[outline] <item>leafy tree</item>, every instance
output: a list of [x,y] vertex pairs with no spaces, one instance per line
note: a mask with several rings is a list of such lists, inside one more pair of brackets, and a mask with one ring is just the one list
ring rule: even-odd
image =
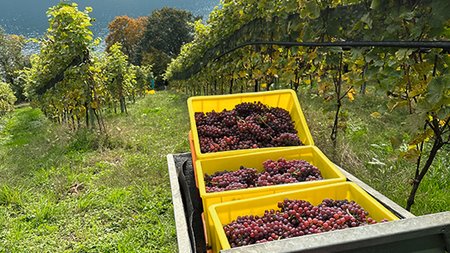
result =
[[9,83],[19,101],[24,101],[25,97],[23,93],[23,86],[19,79],[18,81],[19,75],[18,71],[22,69],[28,65],[28,61],[27,57],[22,54],[22,49],[25,43],[25,38],[21,36],[15,35],[11,35],[5,34],[3,30],[0,27],[0,79]]
[[3,82],[0,81],[0,115],[1,115],[9,111],[13,110],[16,99],[12,90],[7,83]]
[[147,51],[143,53],[142,58],[141,65],[150,65],[152,66],[152,70],[156,78],[157,85],[161,85],[162,81],[162,75],[164,74],[168,64],[170,63],[171,59],[168,55],[163,52],[152,47],[147,50]]
[[146,51],[152,47],[161,51],[171,57],[173,57],[179,54],[181,46],[193,40],[193,28],[191,24],[197,19],[190,12],[173,8],[165,7],[159,10],[155,10],[148,18],[147,26],[141,42],[142,50]]
[[109,33],[105,39],[107,48],[106,49],[108,52],[112,45],[118,42],[122,44],[122,52],[125,53],[130,61],[135,61],[140,42],[143,36],[145,29],[147,25],[147,17],[143,17],[133,18],[126,16],[118,16],[108,24]]
[[171,59],[179,54],[181,46],[193,40],[193,32],[194,32],[192,24],[195,20],[200,18],[193,15],[188,11],[165,7],[159,10],[155,10],[148,18],[146,29],[140,44],[140,49],[137,56],[138,60],[141,64],[149,64],[153,65],[153,70],[156,80],[156,85],[161,86],[164,81],[162,76],[165,72],[166,68]]

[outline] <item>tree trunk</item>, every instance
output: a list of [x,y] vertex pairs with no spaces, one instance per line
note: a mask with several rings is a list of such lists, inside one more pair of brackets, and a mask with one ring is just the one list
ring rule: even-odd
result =
[[[118,93],[120,106],[121,112],[122,113],[126,113],[126,103],[125,98],[123,94],[123,87],[121,86],[120,85]],[[122,82],[119,83],[122,84]]]
[[341,52],[340,59],[340,60],[338,72],[338,76],[337,80],[334,81],[336,97],[337,100],[335,117],[331,135],[331,140],[333,141],[334,145],[336,145],[337,133],[338,129],[339,115],[340,109],[342,105],[341,100],[341,91],[342,71],[342,54]]
[[104,124],[103,126],[102,121],[100,116],[97,112],[97,110],[93,109],[93,113],[95,116],[97,120],[97,123],[99,127],[99,130],[102,132],[104,132]]
[[420,173],[416,174],[416,175],[413,182],[413,186],[407,201],[406,210],[409,211],[411,210],[411,207],[414,203],[415,196],[422,180],[428,171],[432,164],[440,148],[442,148],[443,144],[444,144],[441,140],[440,136],[435,136],[434,142],[428,158]]
[[88,102],[85,102],[85,114],[86,128],[90,129],[89,128],[89,109]]
[[296,81],[294,83],[296,94],[298,91],[298,90],[300,83],[300,77],[297,77]]
[[71,118],[72,126],[73,130],[76,130],[76,127],[74,115],[73,115],[71,111]]
[[366,65],[365,65],[363,70],[362,73],[363,84],[361,86],[360,93],[363,95],[367,94],[366,93],[366,86],[367,84],[364,78],[365,77],[365,73],[367,69],[368,65],[366,62]]
[[120,101],[119,99],[120,103],[121,113],[127,113],[126,106],[126,102],[124,97],[120,97]]
[[233,92],[233,91],[234,77],[233,79],[232,77],[230,81],[229,94],[232,94]]
[[89,122],[91,129],[95,129],[95,120],[94,116],[93,109],[92,107],[89,107],[89,112],[90,116],[89,118]]
[[364,95],[366,94],[366,82],[364,81],[361,87],[360,92],[363,96]]

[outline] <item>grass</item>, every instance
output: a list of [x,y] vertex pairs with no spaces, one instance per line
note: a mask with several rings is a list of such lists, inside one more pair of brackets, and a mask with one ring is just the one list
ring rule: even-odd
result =
[[[74,133],[61,126],[48,121],[38,109],[23,107],[0,120],[0,202],[0,252],[173,252],[177,250],[175,228],[166,161],[166,154],[188,151],[187,135],[189,126],[186,104],[186,97],[169,92],[159,92],[140,100],[129,108],[129,115],[107,114],[105,119],[108,127],[107,136],[83,130]],[[410,139],[404,111],[387,111],[384,101],[375,96],[367,95],[352,102],[345,102],[337,147],[335,150],[329,138],[333,116],[333,104],[315,96],[301,94],[300,100],[316,144],[335,162],[404,207],[411,187],[409,183],[414,174],[414,164],[404,159],[399,159],[400,149]],[[431,170],[422,183],[412,211],[418,215],[450,210],[449,148],[440,152]],[[370,115],[375,111],[381,113],[379,118]]]
[[108,137],[84,130],[73,133],[61,126],[48,121],[39,110],[28,107],[18,108],[15,112],[0,120],[0,223],[0,252],[175,252],[177,247],[166,159],[168,153],[184,152],[188,150],[187,133],[189,127],[185,97],[168,92],[158,92],[157,94],[140,100],[129,108],[129,115],[106,115]]
[[[328,157],[351,173],[400,205],[405,207],[407,198],[412,187],[410,183],[414,177],[415,169],[415,160],[411,161],[402,157],[401,152],[406,146],[411,137],[408,126],[408,111],[402,109],[391,111],[387,109],[386,100],[378,96],[369,94],[357,97],[353,102],[345,101],[343,107],[343,111],[340,116],[341,121],[336,149],[329,138],[334,117],[334,105],[332,101],[326,102],[321,98],[305,92],[299,96],[300,101],[316,144]],[[441,150],[434,162],[432,167],[421,184],[413,206],[411,212],[417,215],[446,211],[450,210],[450,165],[449,156],[450,146]],[[379,116],[370,114],[378,112]]]

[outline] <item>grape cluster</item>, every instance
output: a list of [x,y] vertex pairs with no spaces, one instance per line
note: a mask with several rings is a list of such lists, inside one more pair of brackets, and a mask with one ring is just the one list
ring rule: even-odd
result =
[[297,146],[302,144],[297,135],[297,132],[288,111],[277,107],[269,107],[259,102],[245,102],[237,105],[231,110],[224,110],[221,112],[214,111],[205,113],[201,112],[197,112],[194,114],[200,141],[201,152],[204,153],[242,149],[269,147],[288,146]]
[[282,158],[277,161],[269,160],[263,162],[264,172],[259,175],[255,185],[260,186],[266,186],[298,182],[309,181],[322,180],[323,178],[319,169],[306,161],[302,160],[290,160],[288,161]]
[[377,223],[375,220],[369,217],[367,212],[359,205],[353,201],[325,199],[319,205],[315,206],[307,201],[301,200],[292,200],[286,199],[278,204],[279,210],[266,210],[262,216],[247,215],[239,217],[223,227],[231,247],[236,247],[275,240],[300,236],[360,226]]
[[276,161],[272,160],[268,160],[263,163],[264,170],[259,173],[255,169],[242,167],[237,171],[223,171],[217,172],[212,175],[205,174],[205,178],[206,192],[215,192],[248,188],[292,183],[307,181],[322,180],[323,178],[319,169],[306,161],[302,160],[287,160],[281,158]]
[[242,166],[239,170],[230,172],[226,171],[217,172],[212,175],[205,174],[206,192],[217,192],[231,190],[243,189],[253,187],[253,183],[257,176],[257,170],[252,168],[246,168]]

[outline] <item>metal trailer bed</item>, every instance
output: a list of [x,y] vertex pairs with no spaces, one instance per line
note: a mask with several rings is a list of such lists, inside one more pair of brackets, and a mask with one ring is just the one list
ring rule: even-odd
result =
[[[356,183],[401,219],[396,221],[323,233],[240,247],[221,251],[223,253],[255,253],[278,252],[282,253],[293,252],[394,252],[438,253],[443,252],[450,253],[450,211],[417,217],[407,211],[348,172],[337,166],[342,171],[349,181]],[[190,153],[167,154],[168,167],[170,179],[179,253],[201,253],[206,252],[202,221],[201,222],[202,204],[195,183]]]

